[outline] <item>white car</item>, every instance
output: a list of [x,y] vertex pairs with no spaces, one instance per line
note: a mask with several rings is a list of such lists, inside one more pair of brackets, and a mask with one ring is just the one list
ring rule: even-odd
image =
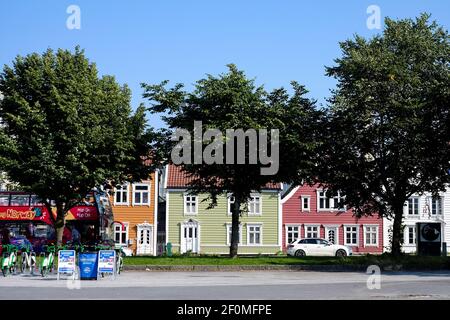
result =
[[288,255],[300,257],[305,256],[334,256],[343,257],[347,256],[352,255],[352,249],[346,246],[333,244],[324,239],[312,238],[307,238],[305,239],[299,239],[292,242],[287,246],[287,253]]

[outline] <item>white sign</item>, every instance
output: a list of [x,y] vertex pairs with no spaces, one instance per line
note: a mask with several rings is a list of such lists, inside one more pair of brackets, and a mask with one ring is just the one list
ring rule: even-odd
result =
[[115,250],[100,250],[98,256],[98,273],[109,273],[114,275],[115,271],[116,254]]
[[75,251],[73,250],[60,250],[58,253],[58,269],[57,271],[58,275],[57,276],[59,280],[59,274],[69,274],[73,275],[75,274],[76,266],[76,258]]

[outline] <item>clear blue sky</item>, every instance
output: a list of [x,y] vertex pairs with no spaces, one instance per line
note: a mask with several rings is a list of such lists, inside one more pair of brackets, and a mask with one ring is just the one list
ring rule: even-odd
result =
[[[447,28],[450,21],[450,2],[446,0],[371,0],[312,1],[290,0],[161,0],[157,1],[145,0],[41,0],[37,1],[13,0],[0,0],[0,64],[10,64],[16,55],[25,55],[32,52],[44,52],[48,47],[73,49],[78,44],[85,49],[88,57],[96,63],[101,74],[113,74],[120,83],[127,83],[133,91],[133,108],[143,101],[140,82],[155,83],[168,79],[173,83],[182,82],[191,88],[193,83],[207,73],[216,74],[226,71],[225,64],[235,63],[259,84],[264,84],[267,89],[289,85],[289,80],[296,80],[308,87],[311,96],[323,103],[335,81],[324,76],[324,65],[333,65],[333,59],[340,55],[338,42],[358,34],[369,37],[379,32],[366,27],[367,7],[372,4],[380,6],[382,18],[386,16],[397,18],[414,17],[425,11]],[[73,3],[81,8],[81,30],[66,29],[67,7]],[[150,124],[157,127],[163,125],[157,116],[149,116]]]

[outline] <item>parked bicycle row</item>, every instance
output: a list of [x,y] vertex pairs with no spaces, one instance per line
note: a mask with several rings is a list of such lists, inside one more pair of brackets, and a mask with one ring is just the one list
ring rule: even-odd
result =
[[[47,245],[43,246],[43,250],[37,255],[32,246],[18,246],[13,244],[1,245],[0,246],[2,250],[2,259],[1,266],[3,276],[18,274],[19,269],[21,274],[28,273],[32,275],[35,274],[37,267],[40,274],[45,277],[54,270],[55,264],[55,259],[57,262],[58,252],[62,250],[74,250],[78,256],[85,252],[96,252],[102,250],[116,250],[116,273],[120,274],[123,268],[123,258],[124,254],[121,248],[115,248],[114,244],[110,243],[83,244],[81,243],[69,243],[62,245],[56,245],[55,242]],[[37,265],[39,259],[39,267]]]

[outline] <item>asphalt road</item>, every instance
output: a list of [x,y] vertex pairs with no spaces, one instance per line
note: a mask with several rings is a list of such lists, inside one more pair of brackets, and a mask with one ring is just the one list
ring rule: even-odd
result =
[[[380,279],[380,289],[369,289],[367,285],[369,274],[354,272],[274,271],[210,272],[133,272],[127,271],[114,280],[107,278],[96,280],[75,282],[64,280],[57,281],[55,274],[48,277],[18,275],[0,278],[0,299],[109,299],[167,299],[182,300],[197,299],[201,300],[232,299],[243,300],[276,299],[450,299],[450,272],[408,272],[382,273]],[[372,278],[370,282],[374,287],[378,282]]]

